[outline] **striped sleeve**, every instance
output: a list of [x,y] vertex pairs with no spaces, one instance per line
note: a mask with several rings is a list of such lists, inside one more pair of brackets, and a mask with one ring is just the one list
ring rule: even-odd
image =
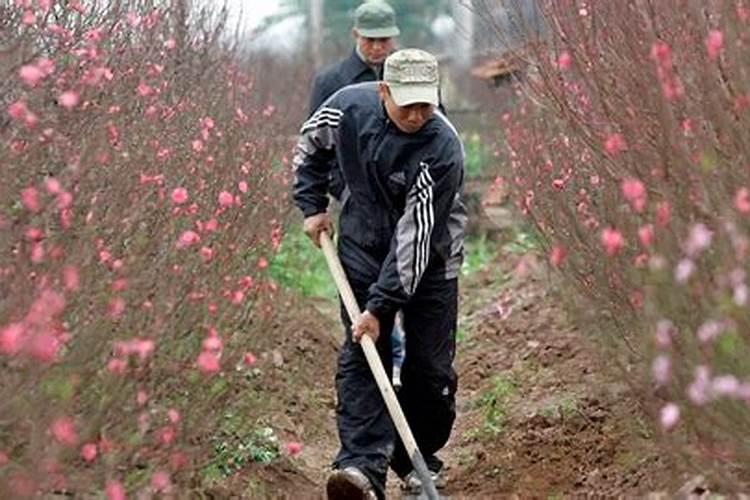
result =
[[339,128],[344,112],[331,105],[329,100],[328,104],[318,109],[302,126],[293,161],[294,175],[293,195],[295,203],[306,217],[326,211],[328,203],[328,192],[331,164],[330,160],[334,158],[339,136]]
[[463,168],[462,161],[458,155],[453,155],[443,162],[433,166],[422,163],[408,191],[405,209],[397,224],[390,251],[381,268],[378,280],[370,289],[367,305],[367,310],[381,318],[393,314],[414,295],[435,253],[433,241],[437,230],[447,231],[454,203],[461,184]]
[[426,164],[422,164],[416,180],[407,197],[407,204],[404,215],[399,222],[397,229],[397,243],[396,252],[399,277],[403,288],[409,295],[413,294],[419,281],[427,266],[429,260],[431,235],[435,224],[434,201],[434,182]]

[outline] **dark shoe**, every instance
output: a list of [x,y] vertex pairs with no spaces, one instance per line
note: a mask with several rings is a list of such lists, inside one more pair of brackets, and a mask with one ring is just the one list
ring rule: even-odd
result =
[[347,467],[343,469],[334,470],[329,477],[327,483],[327,498],[330,500],[376,500],[377,497],[369,480],[360,470],[354,467]]

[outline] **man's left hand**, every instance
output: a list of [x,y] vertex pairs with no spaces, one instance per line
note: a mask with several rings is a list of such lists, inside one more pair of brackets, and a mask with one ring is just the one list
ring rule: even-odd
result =
[[378,318],[369,311],[364,311],[355,321],[352,328],[353,340],[358,343],[364,334],[368,335],[372,338],[373,342],[376,342],[380,333],[380,324]]

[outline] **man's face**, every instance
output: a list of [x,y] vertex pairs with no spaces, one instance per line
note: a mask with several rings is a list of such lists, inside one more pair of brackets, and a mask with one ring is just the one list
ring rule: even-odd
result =
[[393,99],[389,88],[386,83],[381,82],[379,86],[379,92],[386,108],[389,117],[401,131],[410,134],[418,132],[433,115],[434,111],[434,105],[427,103],[417,103],[406,106],[398,106]]
[[385,60],[393,51],[395,47],[395,38],[368,38],[360,35],[354,29],[354,36],[360,52],[365,58],[367,63],[373,65],[381,65]]

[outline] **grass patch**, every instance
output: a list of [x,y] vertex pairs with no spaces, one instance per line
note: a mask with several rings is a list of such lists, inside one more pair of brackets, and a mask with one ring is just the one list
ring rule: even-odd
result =
[[461,271],[463,276],[468,276],[476,273],[482,270],[492,263],[498,254],[499,243],[487,237],[485,233],[480,236],[471,236],[467,237],[464,244],[465,252],[464,260]]
[[304,233],[300,224],[289,226],[278,251],[270,263],[270,272],[273,279],[286,288],[294,290],[307,297],[335,299],[337,295],[335,284],[328,270],[324,255],[321,250],[314,246]]
[[278,459],[281,455],[278,438],[271,427],[258,427],[245,434],[239,434],[229,429],[242,426],[236,421],[239,417],[229,412],[225,417],[226,421],[223,432],[213,438],[213,455],[210,461],[203,470],[204,477],[210,481],[219,481],[223,478],[229,477],[250,463],[268,464]]
[[492,160],[492,155],[490,151],[482,142],[479,134],[475,133],[469,136],[464,135],[462,138],[464,145],[465,152],[464,169],[467,178],[480,177]]
[[577,398],[574,396],[566,396],[558,401],[547,404],[540,412],[541,415],[550,420],[559,418],[561,420],[568,420],[574,416],[579,412],[579,407]]
[[503,432],[509,418],[509,403],[511,398],[516,394],[518,387],[517,383],[512,379],[506,376],[498,375],[492,379],[492,385],[480,398],[477,403],[478,407],[482,409],[484,415],[484,419],[480,428],[476,429],[471,433],[472,437],[489,436],[497,436]]

